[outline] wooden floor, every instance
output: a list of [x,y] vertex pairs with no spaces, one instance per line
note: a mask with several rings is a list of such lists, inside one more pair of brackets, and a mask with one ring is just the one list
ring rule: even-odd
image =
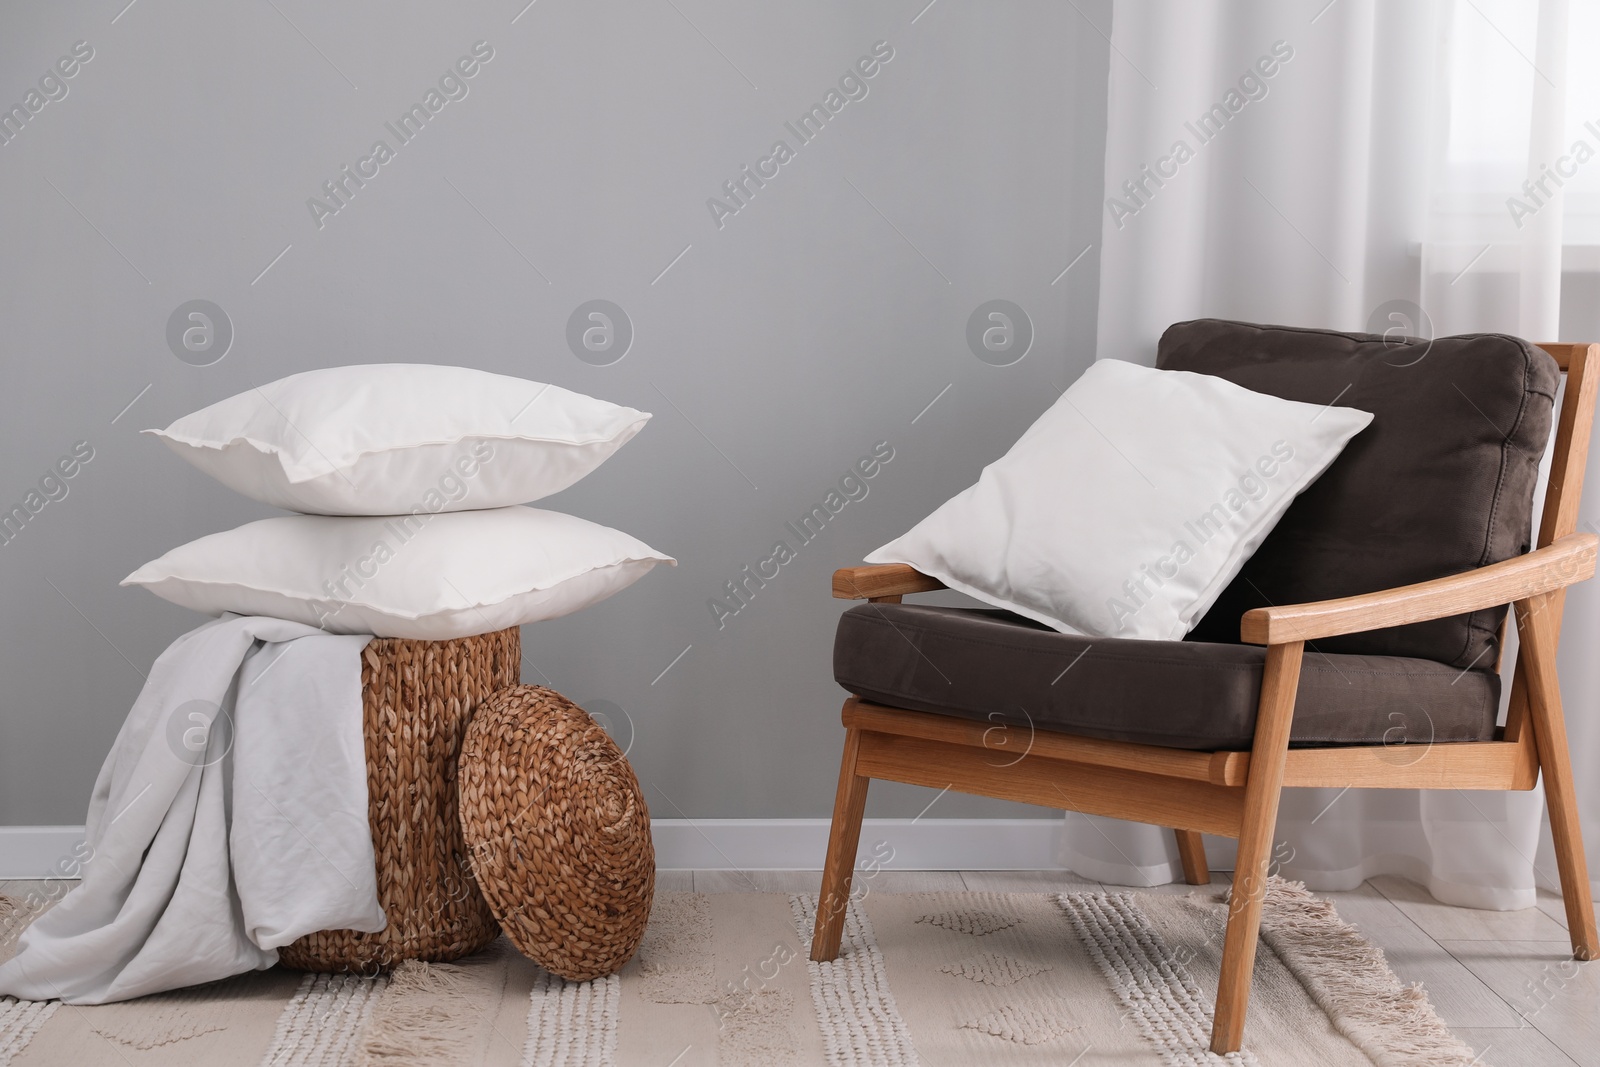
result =
[[[1341,916],[1384,951],[1393,970],[1406,982],[1422,982],[1439,1016],[1488,1063],[1505,1067],[1600,1067],[1600,964],[1573,965],[1560,899],[1541,891],[1538,907],[1518,912],[1489,912],[1441,905],[1415,884],[1393,878],[1376,878],[1354,891],[1318,894],[1335,902]],[[1039,893],[1102,887],[1097,883],[1058,871],[996,872],[912,872],[884,870],[871,881],[873,892],[982,891]],[[736,892],[817,892],[820,874],[813,871],[660,871],[659,891]],[[41,883],[0,881],[0,895],[24,897]],[[1187,892],[1189,886],[1130,887],[1153,893]],[[1225,874],[1212,879],[1222,886]]]

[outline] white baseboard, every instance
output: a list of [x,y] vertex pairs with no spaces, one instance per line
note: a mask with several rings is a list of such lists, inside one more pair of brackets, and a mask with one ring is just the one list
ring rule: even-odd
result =
[[0,826],[0,880],[42,880],[53,877],[60,879],[63,861],[69,871],[73,869],[74,849],[84,838],[84,826]]
[[[862,830],[858,859],[894,870],[1045,870],[1065,868],[1061,841],[1062,819],[867,819]],[[820,870],[828,843],[828,819],[655,819],[652,826],[658,866],[667,869],[718,870]],[[73,847],[83,839],[83,826],[48,826],[44,827],[0,827],[0,880],[61,877],[56,864],[73,856]],[[1172,871],[1151,871],[1152,881],[1171,880]],[[1079,859],[1073,865],[1080,868],[1094,866]],[[1078,872],[1096,878],[1094,870],[1082,869]]]

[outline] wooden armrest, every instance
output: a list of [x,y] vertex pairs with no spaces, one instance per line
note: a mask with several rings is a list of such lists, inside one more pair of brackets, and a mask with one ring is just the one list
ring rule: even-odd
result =
[[1584,533],[1565,536],[1548,546],[1502,562],[1434,580],[1356,596],[1304,604],[1258,608],[1244,614],[1241,626],[1242,641],[1256,644],[1280,644],[1384,628],[1451,616],[1502,605],[1557,590],[1590,578],[1596,572],[1597,536]]
[[901,595],[947,588],[940,580],[924,574],[905,564],[885,564],[837,569],[832,578],[832,594],[835,599],[868,599]]

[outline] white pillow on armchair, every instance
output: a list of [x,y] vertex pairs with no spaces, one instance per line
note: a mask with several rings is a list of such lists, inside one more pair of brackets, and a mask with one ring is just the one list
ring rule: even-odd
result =
[[1215,376],[1155,369],[1109,358],[1093,364],[980,478],[905,534],[867,555],[867,563],[905,563],[975,598],[1069,633],[1103,637],[1180,640],[1205,613],[1293,502],[1333,461],[1373,416],[1355,409],[1295,402],[1254,392]]

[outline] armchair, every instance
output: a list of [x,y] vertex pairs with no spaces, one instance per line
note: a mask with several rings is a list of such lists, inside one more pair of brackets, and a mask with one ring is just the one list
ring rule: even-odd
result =
[[[1493,486],[1482,564],[1464,569],[1446,559],[1429,560],[1425,530],[1403,565],[1440,575],[1383,589],[1285,605],[1265,603],[1272,570],[1245,571],[1201,626],[1210,636],[1179,642],[1090,639],[1056,633],[1002,612],[902,605],[902,596],[943,588],[941,581],[901,564],[844,568],[833,575],[833,596],[868,602],[843,616],[835,657],[835,675],[852,694],[842,707],[845,743],[810,958],[823,962],[837,957],[869,781],[874,777],[1173,827],[1187,882],[1209,882],[1202,832],[1239,840],[1210,1048],[1222,1054],[1241,1047],[1276,816],[1283,787],[1529,790],[1543,775],[1573,953],[1584,961],[1600,956],[1555,664],[1565,590],[1596,572],[1597,537],[1576,529],[1600,370],[1600,344],[1541,344],[1567,378],[1536,548],[1526,550],[1532,507],[1505,483],[1514,448],[1542,450],[1545,431],[1522,417],[1542,394],[1547,428],[1551,394],[1535,386],[1537,353],[1519,341],[1478,336],[1456,355],[1436,349],[1435,386],[1454,384],[1463,395],[1506,381],[1505,360],[1530,360],[1521,399],[1499,425],[1476,403],[1499,437],[1478,442],[1508,457],[1494,473],[1481,463],[1470,476]],[[1339,375],[1389,374],[1372,363],[1376,338],[1203,322],[1178,325],[1162,341],[1161,366],[1205,367],[1217,338],[1255,343],[1251,356],[1224,374],[1265,391],[1304,392],[1291,352],[1310,344]],[[1257,555],[1302,588],[1316,588],[1319,564],[1283,567],[1310,525],[1355,497],[1351,478],[1333,479],[1319,501],[1300,500]],[[1022,758],[997,767],[984,737],[1031,703],[1032,742]],[[1384,742],[1394,706],[1423,709],[1429,725],[1425,748],[1399,750]],[[1506,722],[1498,727],[1499,648],[1511,604],[1520,641]],[[1352,464],[1383,461],[1394,493],[1408,493],[1407,479],[1437,477],[1439,468],[1399,470],[1380,440]],[[1218,612],[1227,612],[1242,642],[1219,636]],[[1477,662],[1446,661],[1450,639]],[[1335,568],[1324,587],[1360,580]],[[1463,441],[1486,433],[1463,422]],[[1353,524],[1358,531],[1382,525],[1375,519]]]

